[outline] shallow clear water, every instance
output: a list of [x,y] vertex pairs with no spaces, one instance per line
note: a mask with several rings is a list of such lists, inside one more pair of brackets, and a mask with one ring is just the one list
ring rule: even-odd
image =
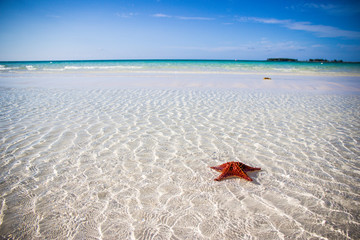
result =
[[335,63],[327,62],[323,63],[319,62],[282,62],[260,61],[248,61],[244,60],[240,61],[232,60],[90,60],[86,61],[38,61],[16,62],[0,62],[0,73],[46,73],[69,72],[77,72],[75,73],[87,72],[145,72],[149,71],[154,72],[176,72],[181,71],[209,73],[217,72],[230,73],[259,73],[302,74],[310,74],[314,75],[329,74],[347,76],[360,76],[360,63]]
[[[0,88],[0,237],[19,239],[273,239],[360,239],[360,95],[347,94],[242,90],[200,89],[107,89],[90,90],[74,89]],[[250,173],[255,182],[238,179],[230,179],[219,182],[212,181],[219,173],[209,168],[230,161],[240,161],[254,167],[261,167],[262,171]]]

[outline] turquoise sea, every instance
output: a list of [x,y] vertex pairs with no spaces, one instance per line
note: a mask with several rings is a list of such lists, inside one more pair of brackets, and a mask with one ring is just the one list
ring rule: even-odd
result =
[[306,74],[327,74],[331,73],[345,75],[360,75],[360,63],[335,63],[327,62],[323,63],[319,62],[281,62],[259,61],[233,60],[86,60],[80,61],[41,61],[7,62],[0,62],[0,73],[11,73],[38,72],[62,72],[77,71],[81,72],[88,71],[106,71],[110,72],[123,71],[175,71],[204,72],[222,72],[245,73],[270,72],[279,73]]
[[[190,87],[211,88],[283,89],[310,90],[326,91],[331,90],[353,92],[360,92],[360,63],[306,62],[282,62],[260,61],[230,60],[81,60],[76,61],[46,61],[0,62],[0,87],[16,87],[85,88],[143,87],[178,88]],[[263,78],[271,78],[272,81],[264,81]]]

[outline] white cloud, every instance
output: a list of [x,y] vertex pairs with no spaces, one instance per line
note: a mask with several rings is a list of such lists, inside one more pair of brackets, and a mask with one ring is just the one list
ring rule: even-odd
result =
[[310,22],[298,22],[291,20],[281,20],[273,18],[268,18],[246,17],[241,17],[238,21],[245,22],[257,22],[267,24],[276,24],[281,25],[289,29],[295,30],[299,30],[311,32],[320,37],[341,37],[357,39],[360,38],[360,32],[347,30],[343,30],[335,27],[323,25],[315,25]]
[[269,24],[286,24],[290,22],[289,20],[280,20],[272,18],[265,18],[249,17],[240,17],[238,20],[241,22],[257,22]]
[[335,27],[323,25],[312,25],[311,23],[305,22],[294,22],[287,25],[285,26],[290,29],[307,31],[315,33],[317,36],[322,37],[337,37],[356,38],[360,38],[360,32],[345,30],[340,29]]
[[295,11],[306,12],[310,14],[316,14],[319,12],[334,16],[344,16],[348,17],[351,15],[358,15],[360,12],[360,2],[358,1],[353,1],[349,2],[343,1],[342,2],[338,1],[339,2],[335,4],[329,3],[317,3],[313,2],[307,3],[303,3],[292,5],[285,8],[290,9]]
[[328,4],[310,3],[306,3],[301,6],[299,6],[299,8],[304,9],[317,9],[325,12],[332,15],[341,15],[358,14],[360,11],[359,7],[359,3],[355,3],[355,2],[350,5]]
[[254,42],[244,43],[239,46],[228,46],[206,47],[172,47],[187,50],[196,50],[210,52],[232,52],[236,51],[243,52],[250,52],[248,51],[255,52],[253,51],[262,52],[275,52],[282,51],[280,52],[287,51],[303,51],[309,48],[303,46],[297,42],[291,41],[273,42],[266,39],[262,39],[262,40]]
[[171,18],[172,16],[160,13],[156,14],[151,15],[154,17],[161,18]]
[[155,14],[153,14],[152,17],[163,18],[174,18],[182,20],[204,20],[202,21],[216,20],[213,18],[204,17],[200,17],[194,16],[196,17],[180,16],[173,16],[165,14],[159,13]]

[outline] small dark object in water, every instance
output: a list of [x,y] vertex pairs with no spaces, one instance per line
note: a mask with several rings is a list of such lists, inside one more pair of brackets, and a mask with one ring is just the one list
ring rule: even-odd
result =
[[271,78],[269,77],[265,77],[262,79],[267,80],[271,80]]

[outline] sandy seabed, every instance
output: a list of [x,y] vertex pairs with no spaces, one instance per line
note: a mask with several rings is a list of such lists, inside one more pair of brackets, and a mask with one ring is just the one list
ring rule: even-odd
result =
[[[0,238],[11,239],[360,239],[360,95],[354,94],[238,89],[151,89],[147,88],[101,89],[0,88]],[[239,161],[254,167],[261,167],[262,171],[249,173],[254,182],[234,178],[218,182],[213,181],[219,173],[209,168],[229,161]]]

